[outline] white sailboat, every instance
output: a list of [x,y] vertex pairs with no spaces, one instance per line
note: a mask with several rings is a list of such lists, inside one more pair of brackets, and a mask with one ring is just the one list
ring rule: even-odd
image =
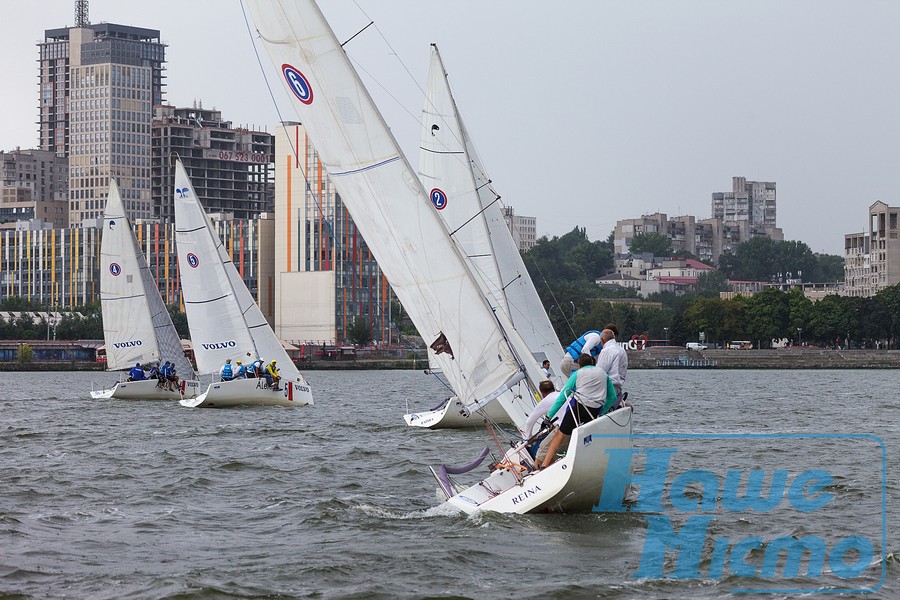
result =
[[[182,291],[198,369],[202,373],[213,373],[213,380],[205,391],[193,399],[180,402],[185,407],[224,407],[240,405],[273,405],[289,407],[313,404],[311,389],[276,337],[240,276],[223,244],[198,200],[180,159],[176,164],[175,191],[175,213],[177,254]],[[231,381],[215,381],[226,359],[249,361],[262,358],[265,365],[274,360],[281,373],[280,388],[270,388],[264,378],[235,379]]]
[[[485,293],[490,298],[493,305],[504,311],[537,362],[562,356],[563,351],[504,219],[498,196],[491,186],[491,182],[476,151],[453,96],[441,57],[436,45],[432,46],[425,105],[423,109],[419,164],[419,176],[447,230],[460,247],[472,269],[478,273]],[[431,427],[452,427],[472,423],[459,415],[459,398],[451,398],[442,405],[431,410],[408,414],[403,417],[410,426]],[[516,422],[518,416],[506,414],[502,404],[488,406],[493,421]],[[441,357],[430,351],[429,360],[434,370],[444,369]]]
[[[258,31],[335,186],[405,309],[436,355],[444,359],[441,370],[470,414],[497,399],[521,404],[522,415],[533,406],[534,388],[545,375],[506,313],[484,294],[479,274],[475,273],[442,223],[420,180],[416,177],[341,46],[313,0],[249,0],[249,6]],[[544,506],[562,506],[562,495],[573,491],[564,483],[570,481],[579,488],[601,488],[605,457],[601,450],[593,464],[581,464],[593,460],[594,454],[571,452],[571,461],[546,470],[557,475],[563,483],[534,490]],[[476,509],[516,512],[508,505],[476,501]],[[630,446],[631,411],[627,410],[625,441]],[[597,420],[593,427],[602,428],[617,412]],[[520,486],[526,477],[517,472],[514,476]],[[597,438],[595,449],[606,444],[603,438]],[[578,427],[572,437],[577,440],[582,432]],[[450,486],[451,503],[457,492]],[[577,480],[567,476],[578,472]]]
[[101,245],[100,268],[101,305],[108,370],[114,371],[129,370],[138,363],[144,365],[168,360],[173,361],[181,378],[178,389],[173,391],[164,386],[158,386],[158,380],[132,381],[121,381],[109,389],[92,391],[91,396],[96,399],[177,399],[195,397],[201,384],[195,379],[192,366],[186,357],[178,335],[127,218],[116,182],[111,179],[104,215]]

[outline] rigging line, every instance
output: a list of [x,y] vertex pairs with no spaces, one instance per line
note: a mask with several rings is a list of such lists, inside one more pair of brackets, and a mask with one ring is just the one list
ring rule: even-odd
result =
[[[534,257],[530,257],[532,263],[546,286],[555,306],[560,306],[559,301],[556,296],[555,293],[543,273],[538,262]],[[565,312],[560,309],[560,311],[573,339],[576,337],[572,326]],[[531,255],[528,251],[527,255]]]
[[[242,0],[240,4],[247,31],[264,81],[274,108],[281,124],[286,123],[275,97],[264,67],[253,35],[253,31]],[[323,214],[325,212],[320,202],[319,196],[314,192],[311,183],[304,170],[298,168],[303,177],[308,191],[316,208]],[[343,249],[343,245],[335,233],[333,225],[328,219],[324,219],[327,230],[330,234],[334,247]],[[354,261],[347,261],[350,265],[350,270],[361,286],[362,280],[362,275],[357,269]],[[299,152],[290,136],[286,136],[293,155],[299,166]],[[388,328],[393,327],[398,333],[398,339],[402,339],[400,335],[400,327],[388,318]],[[386,316],[384,308],[379,299],[375,300],[375,305],[381,309],[382,315]],[[410,350],[415,347],[407,341],[406,345]]]
[[448,234],[451,236],[451,237],[464,227],[483,213],[494,204],[500,200],[500,198],[498,195],[491,203],[484,207],[454,230]]
[[[428,98],[427,94],[383,33],[376,23],[374,28],[397,61],[423,97]],[[381,89],[410,117],[418,123],[420,123],[420,117],[410,112],[404,104],[392,93],[386,88],[362,65],[348,54],[347,56],[361,71],[366,73],[377,86]],[[374,21],[359,4],[354,0],[354,3],[363,15],[371,21],[370,26]],[[460,145],[464,145],[462,140],[454,133],[453,136]],[[431,105],[431,108],[437,111],[437,108]],[[446,78],[447,74],[444,69],[443,73]],[[443,61],[440,62],[443,70]]]
[[367,29],[372,25],[374,24],[374,21],[369,20],[371,21],[365,26],[352,36],[342,43],[340,45],[342,48],[348,43]]

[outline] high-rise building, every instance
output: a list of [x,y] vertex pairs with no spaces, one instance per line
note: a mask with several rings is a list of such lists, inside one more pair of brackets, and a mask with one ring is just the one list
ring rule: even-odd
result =
[[273,174],[274,136],[266,132],[232,127],[232,122],[223,120],[221,111],[198,108],[179,108],[165,105],[155,107],[152,125],[152,200],[154,216],[166,221],[174,220],[174,160],[176,156],[181,159],[202,205],[209,212],[231,213],[237,219],[250,219],[274,210],[274,189],[267,186]]
[[87,1],[79,0],[75,27],[45,30],[44,41],[39,43],[39,80],[40,148],[69,159],[69,225],[76,227],[84,220],[102,216],[110,176],[116,177],[127,212],[132,219],[151,217],[151,129],[152,107],[163,102],[165,45],[160,42],[160,31],[108,23],[92,24],[87,20]]
[[392,296],[388,283],[332,184],[303,126],[298,123],[285,123],[276,130],[275,259],[275,333],[281,339],[304,343],[327,344],[341,343],[349,340],[349,330],[357,318],[362,318],[369,326],[374,341],[390,342],[390,301]]
[[16,149],[10,152],[0,151],[0,228],[15,228],[18,221],[35,221],[43,223],[46,228],[64,228],[68,226],[68,206],[67,189],[68,185],[67,160],[51,152],[31,149],[25,150]]
[[891,207],[880,201],[870,205],[868,217],[868,231],[845,235],[845,295],[866,297],[873,296],[886,287],[900,283],[900,221],[900,207]]
[[529,250],[535,246],[537,240],[536,225],[536,218],[527,216],[516,215],[512,206],[507,206],[502,209],[504,218],[513,238],[515,244],[519,251],[525,251]]
[[776,228],[776,182],[766,182],[748,181],[743,177],[733,177],[733,188],[731,192],[718,192],[712,193],[712,218],[721,218],[724,222],[737,221],[747,221],[756,226]]

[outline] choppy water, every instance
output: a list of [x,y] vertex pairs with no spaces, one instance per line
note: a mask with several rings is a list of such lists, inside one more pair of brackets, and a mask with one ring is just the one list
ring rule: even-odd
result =
[[[317,405],[298,409],[256,408],[193,410],[162,402],[93,401],[87,393],[115,376],[95,373],[0,373],[0,597],[22,598],[618,598],[743,597],[740,589],[786,590],[777,597],[793,597],[797,588],[872,588],[884,585],[872,597],[898,597],[897,537],[890,529],[897,516],[898,380],[896,371],[695,371],[631,371],[627,387],[636,406],[636,434],[720,434],[743,433],[818,434],[872,433],[884,440],[887,460],[886,544],[882,543],[882,449],[873,439],[686,437],[636,439],[637,446],[676,448],[669,480],[690,469],[705,470],[724,479],[726,469],[785,469],[792,480],[808,469],[827,470],[835,480],[826,489],[834,498],[820,510],[802,512],[785,501],[769,512],[715,510],[705,514],[665,502],[659,515],[639,512],[573,515],[463,516],[439,506],[428,464],[468,462],[486,442],[482,431],[414,431],[401,424],[405,407],[428,408],[445,393],[440,384],[419,372],[309,372]],[[710,554],[714,538],[728,537],[727,548],[751,537],[818,536],[831,548],[852,535],[870,540],[874,549],[871,565],[850,580],[837,577],[826,559],[822,576],[763,577],[735,574],[740,565],[726,561],[718,574]],[[676,579],[677,557],[668,555],[658,576],[639,578],[650,519],[663,516],[678,530],[693,516],[713,513],[697,578]],[[745,561],[758,567],[764,559],[762,550],[750,550]],[[707,494],[702,501],[714,507],[716,494]]]

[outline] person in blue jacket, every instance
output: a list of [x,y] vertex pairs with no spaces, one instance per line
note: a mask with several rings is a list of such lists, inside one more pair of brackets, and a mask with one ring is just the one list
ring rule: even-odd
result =
[[247,366],[243,365],[241,360],[237,360],[236,363],[237,367],[237,371],[235,377],[239,379],[247,379]]
[[601,332],[596,330],[590,330],[583,334],[569,345],[566,349],[560,365],[560,369],[563,377],[567,378],[571,375],[572,371],[578,369],[576,362],[581,354],[587,354],[596,359],[602,349]]
[[234,372],[231,364],[231,360],[229,357],[225,362],[220,371],[221,381],[230,381],[234,379]]
[[142,381],[147,379],[146,375],[140,363],[136,363],[135,367],[130,370],[129,375],[127,381]]

